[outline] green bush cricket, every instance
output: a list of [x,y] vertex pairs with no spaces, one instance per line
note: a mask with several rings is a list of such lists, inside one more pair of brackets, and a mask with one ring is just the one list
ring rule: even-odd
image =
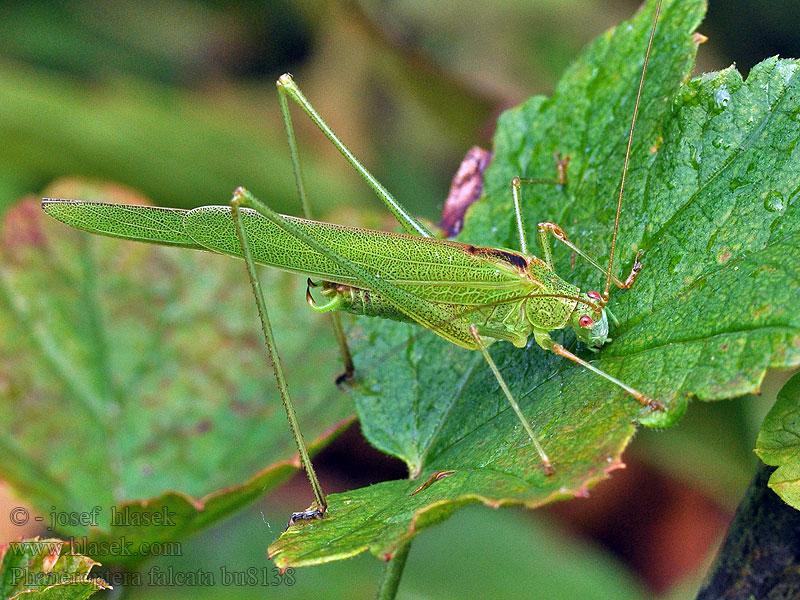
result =
[[[278,79],[277,86],[304,219],[279,215],[243,188],[235,190],[230,206],[205,206],[190,210],[87,202],[78,200],[43,199],[43,210],[58,220],[85,231],[114,237],[216,252],[245,259],[270,360],[302,462],[316,497],[310,509],[293,514],[289,522],[323,517],[327,509],[326,499],[313,469],[293,407],[269,321],[266,302],[254,267],[258,263],[309,276],[308,304],[319,312],[330,312],[348,378],[353,376],[353,365],[336,311],[417,323],[461,347],[480,351],[540,456],[545,473],[555,472],[553,465],[486,348],[501,339],[524,349],[531,334],[540,347],[572,360],[625,390],[648,410],[665,410],[663,405],[590,364],[551,339],[549,332],[570,326],[589,349],[596,350],[608,341],[608,318],[615,319],[607,308],[611,283],[624,290],[632,285],[641,267],[639,252],[625,281],[614,276],[614,256],[628,164],[647,63],[661,6],[658,0],[632,118],[619,191],[608,264],[605,268],[577,247],[556,223],[542,222],[537,228],[542,260],[529,252],[520,202],[521,186],[541,182],[517,177],[510,182],[520,248],[516,250],[483,247],[435,238],[429,230],[403,208],[355,157],[323,121],[288,74]],[[400,234],[354,228],[312,221],[287,99],[297,103],[370,186],[408,233]],[[584,292],[555,274],[550,234],[605,275],[604,292]],[[314,299],[309,288],[321,285],[324,304]]]

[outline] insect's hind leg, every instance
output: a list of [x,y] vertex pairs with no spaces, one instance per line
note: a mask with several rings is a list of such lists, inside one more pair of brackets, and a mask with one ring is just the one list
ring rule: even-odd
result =
[[[297,190],[305,219],[313,219],[302,173],[295,135],[287,100],[287,91],[282,83],[283,77],[278,81],[279,100],[290,151]],[[338,347],[344,370],[335,380],[337,385],[353,379],[355,370],[353,360],[339,314],[332,311],[328,317],[330,321]]]
[[509,403],[526,431],[542,461],[546,475],[554,474],[555,470],[549,458],[545,452],[538,438],[507,385],[498,369],[478,331],[478,326],[474,325],[470,325],[470,333],[493,373]]
[[[431,231],[409,213],[361,163],[328,126],[301,92],[289,73],[281,76],[277,82],[277,86],[283,115],[290,138],[290,142],[294,147],[291,154],[296,158],[297,151],[286,99],[288,97],[295,101],[368,184],[384,203],[408,233],[428,237],[433,237]],[[298,163],[295,163],[297,173]]]
[[242,204],[242,198],[235,194],[231,202],[231,212],[240,246],[254,295],[267,351],[267,355],[277,381],[281,398],[299,454],[301,463],[307,475],[315,497],[315,502],[309,509],[293,514],[289,522],[289,526],[300,520],[322,518],[327,510],[327,502],[309,456],[290,395],[287,381],[282,368],[262,289],[257,275],[247,234],[241,220],[240,208]]

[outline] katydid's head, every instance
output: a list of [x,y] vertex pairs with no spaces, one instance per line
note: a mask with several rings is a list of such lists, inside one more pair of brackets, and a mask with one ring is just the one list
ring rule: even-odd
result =
[[597,292],[590,291],[580,296],[582,300],[578,303],[572,315],[572,326],[580,340],[591,350],[596,350],[609,341],[608,334],[609,327],[606,312],[600,296]]

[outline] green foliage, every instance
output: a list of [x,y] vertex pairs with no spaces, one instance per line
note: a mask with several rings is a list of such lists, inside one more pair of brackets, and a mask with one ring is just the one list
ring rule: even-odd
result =
[[93,560],[74,551],[69,544],[57,539],[42,539],[36,538],[19,540],[6,545],[0,545],[0,597],[12,600],[20,599],[53,600],[82,600],[91,596],[99,590],[111,589],[102,579],[90,577],[89,573],[93,567],[100,564]]
[[[133,186],[161,204],[191,206],[201,203],[224,202],[236,187],[245,183],[273,200],[275,206],[284,210],[296,207],[296,191],[284,133],[277,109],[265,116],[263,106],[275,96],[274,86],[260,91],[256,101],[247,89],[224,99],[158,86],[146,81],[128,81],[94,87],[48,73],[0,62],[0,159],[0,210],[6,207],[9,201],[59,176],[76,174],[121,182]],[[313,152],[308,152],[307,166],[319,175],[307,183],[314,197],[327,197],[331,206],[340,198],[359,197],[355,184],[347,182],[337,166],[318,160]]]
[[[3,224],[0,282],[0,380],[4,385],[0,409],[0,428],[14,434],[0,437],[0,476],[26,495],[42,514],[87,513],[100,506],[99,521],[93,527],[68,523],[57,530],[98,543],[93,557],[112,563],[136,563],[145,556],[140,542],[170,542],[215,522],[257,498],[296,471],[296,452],[270,369],[263,356],[257,321],[243,264],[217,256],[89,236],[61,225],[43,214],[36,200],[7,211]],[[275,329],[304,333],[278,339],[292,381],[306,381],[297,404],[306,437],[317,450],[349,422],[350,404],[332,384],[338,366],[314,340],[329,335],[310,311],[297,311],[302,282],[272,273],[268,281],[273,290]],[[105,200],[142,201],[124,190],[67,182],[50,189],[50,193]],[[126,551],[117,552],[107,544],[124,537]],[[127,517],[119,525],[111,523],[111,508]],[[150,515],[169,514],[168,522],[154,522]]]
[[[610,333],[616,339],[593,358],[599,367],[669,405],[668,413],[643,415],[633,400],[590,372],[533,347],[523,351],[498,343],[491,351],[554,462],[557,474],[546,478],[535,453],[481,359],[404,324],[357,322],[355,361],[363,376],[355,395],[363,430],[374,445],[405,460],[414,480],[389,482],[330,497],[330,518],[292,528],[270,550],[281,566],[310,564],[347,557],[367,549],[379,556],[390,555],[401,543],[468,503],[537,505],[580,494],[621,464],[620,455],[635,431],[634,419],[659,428],[675,423],[691,398],[722,399],[756,391],[767,368],[800,364],[797,266],[800,262],[797,139],[800,135],[800,67],[796,61],[770,59],[755,67],[745,82],[733,68],[699,77],[680,87],[690,72],[696,47],[692,34],[705,6],[698,1],[666,3],[657,29],[631,161],[618,246],[618,272],[630,267],[636,248],[645,249],[644,268],[632,291],[612,293],[611,307],[622,323]],[[596,40],[568,72],[551,99],[536,97],[500,117],[493,162],[486,176],[485,199],[470,211],[460,239],[485,246],[515,247],[509,181],[513,176],[554,177],[554,151],[571,156],[567,186],[541,186],[526,190],[524,212],[530,233],[538,221],[555,220],[580,247],[601,259],[606,258],[629,122],[654,7]],[[580,263],[571,272],[568,251],[556,247],[558,273],[585,289],[603,289],[602,277]],[[411,493],[436,472],[455,470],[412,497]],[[574,346],[574,336],[564,335],[564,344]]]
[[800,447],[798,440],[800,433],[800,374],[792,377],[780,391],[775,403],[763,421],[756,445],[756,453],[766,464],[778,467],[770,476],[768,485],[786,502],[795,508],[800,509]]

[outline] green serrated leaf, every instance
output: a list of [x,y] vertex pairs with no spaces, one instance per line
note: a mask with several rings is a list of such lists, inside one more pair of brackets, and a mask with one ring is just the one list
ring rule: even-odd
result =
[[[692,34],[706,8],[701,0],[665,2],[656,32],[633,146],[617,249],[617,274],[627,274],[637,248],[646,250],[639,279],[630,291],[612,290],[610,306],[622,324],[610,332],[615,341],[586,359],[625,382],[668,404],[668,413],[643,416],[633,400],[602,379],[533,345],[522,351],[503,343],[492,346],[492,354],[552,459],[557,473],[546,478],[539,460],[482,359],[406,324],[359,322],[354,334],[362,383],[355,396],[363,430],[374,445],[405,460],[415,481],[383,484],[330,497],[330,519],[289,529],[270,549],[280,566],[312,564],[349,556],[365,550],[385,557],[426,526],[441,521],[464,503],[540,505],[561,498],[586,494],[589,487],[621,464],[621,454],[634,432],[636,419],[660,428],[677,422],[692,396],[707,400],[728,398],[757,390],[767,368],[800,365],[800,295],[797,274],[800,263],[800,148],[800,66],[797,61],[770,59],[754,68],[745,82],[733,68],[687,81],[697,44]],[[538,222],[556,221],[579,247],[603,261],[607,259],[626,141],[654,6],[651,1],[635,18],[595,40],[564,76],[552,98],[535,97],[502,115],[497,127],[494,159],[485,177],[485,198],[468,212],[461,240],[497,247],[517,247],[509,183],[512,177],[554,178],[556,152],[571,157],[565,186],[540,185],[524,189],[523,210],[531,242]],[[571,269],[569,250],[555,246],[557,272],[583,289],[603,289],[604,277],[580,261]],[[438,472],[456,471],[416,494],[410,493]],[[564,333],[562,342],[574,347],[574,335]]]
[[[136,563],[148,554],[140,544],[175,541],[226,516],[259,497],[298,470],[296,451],[265,355],[248,281],[242,264],[218,256],[90,236],[61,225],[43,214],[37,200],[7,210],[3,223],[0,278],[0,425],[9,434],[0,438],[0,474],[55,523],[57,532],[85,540],[87,553],[108,563]],[[349,400],[333,386],[337,365],[324,344],[316,344],[325,323],[295,308],[303,293],[302,282],[272,272],[263,282],[274,290],[272,316],[291,382],[297,384],[299,418],[313,449],[319,449],[351,421]],[[138,201],[123,190],[68,181],[49,191],[100,200]],[[309,503],[299,498],[298,510]]]
[[768,485],[786,502],[795,508],[800,509],[800,430],[800,373],[792,377],[779,392],[775,403],[765,418],[758,436],[755,451],[765,464],[778,467],[770,476]]
[[12,600],[20,599],[55,600],[84,600],[100,590],[112,589],[103,579],[89,576],[91,569],[99,563],[74,551],[70,544],[58,539],[41,539],[37,537],[0,545],[0,597]]

